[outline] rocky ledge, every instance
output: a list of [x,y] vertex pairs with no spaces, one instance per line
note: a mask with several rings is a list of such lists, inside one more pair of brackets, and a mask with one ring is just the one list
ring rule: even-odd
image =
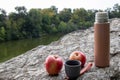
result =
[[[51,54],[57,54],[63,57],[64,61],[68,59],[68,57],[72,52],[77,50],[81,51],[85,53],[87,57],[87,62],[92,61],[93,63],[94,59],[93,50],[94,41],[93,43],[94,34],[94,30],[92,26],[91,28],[90,28],[86,30],[79,30],[68,34],[64,36],[59,40],[48,45],[41,45],[19,56],[9,60],[5,62],[0,64],[0,80],[64,80],[65,76],[64,66],[62,69],[62,70],[58,76],[54,76],[54,77],[49,76],[45,70],[44,66],[44,62],[46,57]],[[120,19],[112,19],[111,21],[110,19],[111,25],[110,30],[111,28],[110,35],[110,67],[104,68],[98,68],[93,65],[90,71],[87,72],[78,78],[77,80],[120,80]]]

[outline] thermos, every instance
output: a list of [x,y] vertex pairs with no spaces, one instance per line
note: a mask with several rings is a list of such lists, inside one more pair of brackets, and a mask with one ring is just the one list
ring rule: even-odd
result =
[[109,60],[110,46],[110,33],[109,35],[110,27],[110,23],[108,21],[108,16],[107,12],[97,12],[95,16],[94,29],[94,53],[95,61],[94,59],[95,65],[95,66],[105,68],[103,67],[108,67],[109,65]]

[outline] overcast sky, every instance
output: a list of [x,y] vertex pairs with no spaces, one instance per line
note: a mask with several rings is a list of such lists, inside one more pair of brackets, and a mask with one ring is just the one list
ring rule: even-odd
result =
[[4,11],[5,9],[7,13],[15,11],[14,7],[15,8],[17,6],[25,6],[27,9],[28,10],[32,8],[43,8],[41,9],[46,8],[48,8],[53,5],[57,7],[59,9],[57,10],[62,10],[64,8],[72,8],[70,9],[78,8],[93,9],[103,9],[103,10],[108,8],[112,8],[114,5],[114,4],[118,3],[120,6],[120,0],[0,0],[0,8],[4,9]]

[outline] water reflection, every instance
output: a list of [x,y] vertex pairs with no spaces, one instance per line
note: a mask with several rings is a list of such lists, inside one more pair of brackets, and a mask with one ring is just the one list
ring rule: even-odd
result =
[[46,45],[52,42],[53,41],[55,41],[59,39],[62,35],[58,34],[59,35],[50,35],[52,36],[48,35],[44,36],[40,38],[31,39],[27,39],[15,41],[10,41],[2,43],[0,43],[0,62],[6,61],[7,60],[11,58],[19,55],[26,52],[27,51],[39,45]]

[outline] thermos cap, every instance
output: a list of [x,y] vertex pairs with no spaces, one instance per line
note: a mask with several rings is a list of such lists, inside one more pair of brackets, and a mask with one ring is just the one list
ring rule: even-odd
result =
[[106,12],[97,12],[95,16],[95,22],[100,23],[108,22],[108,13]]

